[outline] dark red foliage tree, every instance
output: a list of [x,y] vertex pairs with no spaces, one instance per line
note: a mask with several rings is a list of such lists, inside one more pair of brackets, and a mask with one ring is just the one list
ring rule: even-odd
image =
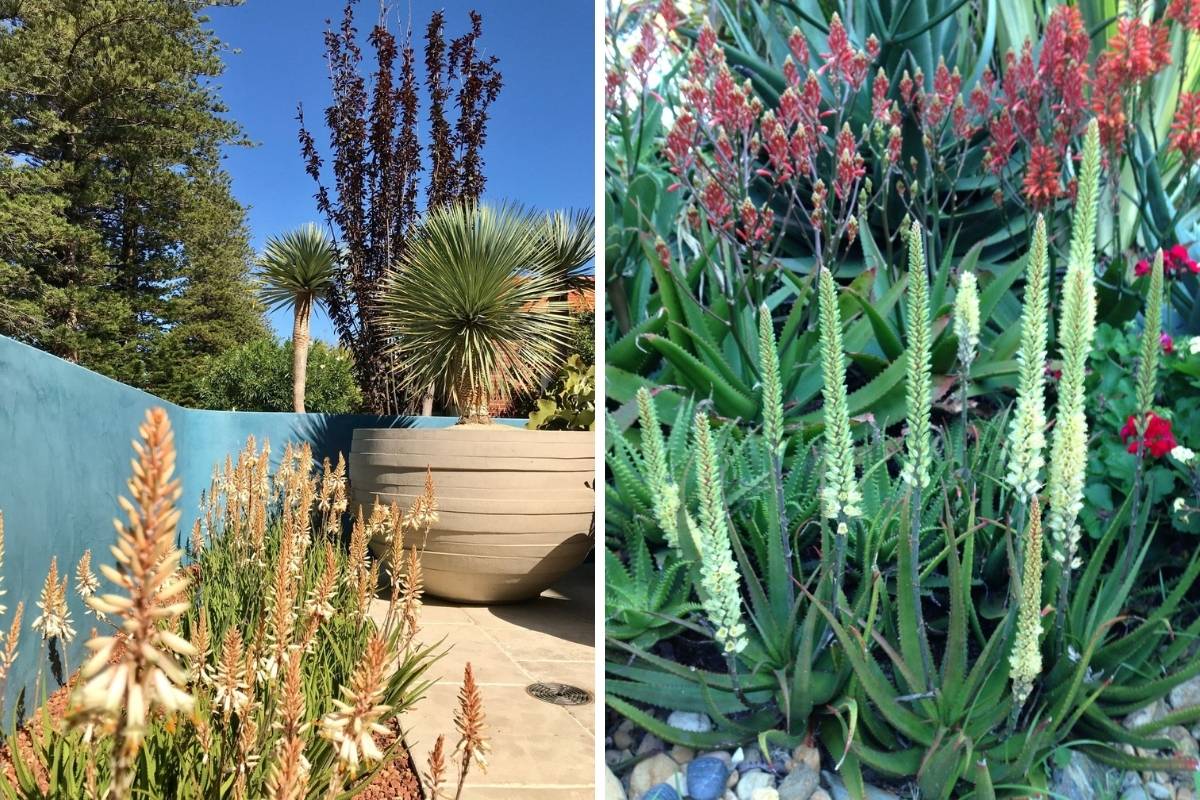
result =
[[[486,136],[489,109],[503,85],[496,58],[479,55],[483,18],[472,10],[470,32],[446,43],[444,13],[434,12],[425,32],[425,86],[428,96],[428,158],[424,160],[419,135],[419,86],[411,32],[401,42],[388,27],[383,13],[366,40],[374,52],[374,68],[369,76],[363,75],[363,49],[358,45],[354,16],[355,0],[347,0],[339,28],[328,28],[323,39],[331,78],[332,100],[324,115],[329,137],[329,174],[324,174],[325,162],[299,108],[299,139],[306,170],[317,183],[316,200],[343,254],[328,301],[329,315],[343,345],[350,351],[366,409],[379,413],[401,413],[421,399],[402,397],[396,388],[395,371],[404,368],[390,357],[388,340],[378,322],[377,292],[388,266],[403,253],[406,239],[419,219],[421,200],[426,208],[480,198],[485,182],[481,152]],[[428,162],[429,180],[420,199],[419,176]],[[447,115],[452,92],[456,119]]]

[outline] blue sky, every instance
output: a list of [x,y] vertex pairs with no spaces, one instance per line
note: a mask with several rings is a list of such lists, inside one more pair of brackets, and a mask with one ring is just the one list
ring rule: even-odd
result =
[[[475,7],[483,16],[482,45],[487,55],[498,55],[505,85],[492,109],[485,152],[486,198],[513,199],[537,208],[591,208],[594,203],[594,93],[594,2],[590,0],[479,0],[473,2],[410,0],[393,4],[389,16],[394,31],[404,30],[410,14],[418,49],[418,64],[423,63],[421,35],[432,11],[445,8],[447,40],[468,30],[468,11]],[[212,30],[235,51],[225,54],[227,69],[219,84],[222,98],[256,147],[229,149],[226,160],[236,198],[248,207],[252,244],[259,251],[269,236],[318,219],[313,198],[314,184],[304,171],[297,140],[296,105],[302,101],[307,120],[322,148],[328,140],[322,121],[330,95],[322,38],[327,19],[341,20],[342,0],[249,0],[241,7],[209,9]],[[357,8],[358,28],[364,39],[379,10],[377,0],[361,0]],[[323,312],[314,317],[313,334],[333,342],[337,338]],[[282,310],[272,314],[273,325],[284,338],[291,336],[291,314]]]

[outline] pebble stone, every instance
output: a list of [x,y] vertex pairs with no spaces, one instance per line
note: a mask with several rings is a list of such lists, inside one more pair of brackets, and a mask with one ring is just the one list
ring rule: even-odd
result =
[[604,800],[627,800],[627,796],[623,786],[611,769],[606,768],[604,796]]
[[774,776],[760,770],[751,770],[741,775],[736,787],[737,800],[753,800],[754,791],[761,788],[774,788]]
[[713,726],[711,719],[705,714],[696,712],[674,711],[667,717],[667,724],[678,729],[691,732],[710,732]]
[[640,798],[654,786],[658,784],[668,782],[678,769],[678,765],[667,755],[660,753],[651,756],[640,762],[633,768],[629,778],[629,792],[634,800]]

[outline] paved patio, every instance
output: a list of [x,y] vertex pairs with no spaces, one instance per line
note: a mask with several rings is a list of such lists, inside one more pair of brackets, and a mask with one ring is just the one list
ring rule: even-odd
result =
[[[462,606],[428,597],[422,615],[422,639],[430,644],[442,638],[449,652],[434,668],[431,677],[437,681],[413,711],[405,715],[406,739],[419,770],[425,771],[428,751],[441,732],[451,741],[454,733],[452,717],[466,661],[471,663],[482,692],[491,751],[487,773],[473,770],[464,794],[470,800],[591,800],[594,796],[595,730],[596,703],[578,706],[558,706],[537,700],[526,694],[526,686],[537,681],[565,683],[588,690],[595,698],[594,601],[594,564],[585,564],[533,601],[514,605]],[[386,610],[386,602],[376,601],[380,615]]]

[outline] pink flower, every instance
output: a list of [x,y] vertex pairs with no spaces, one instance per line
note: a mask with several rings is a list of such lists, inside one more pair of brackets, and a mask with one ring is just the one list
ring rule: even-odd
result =
[[1174,345],[1172,337],[1167,333],[1163,332],[1160,336],[1160,342],[1163,352],[1169,354],[1174,353]]

